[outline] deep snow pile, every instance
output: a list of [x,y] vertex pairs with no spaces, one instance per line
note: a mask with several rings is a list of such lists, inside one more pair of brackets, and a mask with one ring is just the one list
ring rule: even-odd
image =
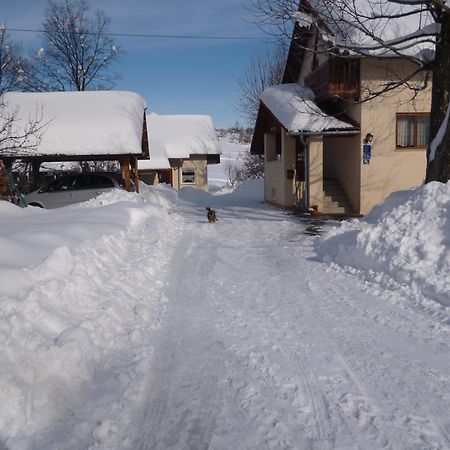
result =
[[444,184],[435,182],[409,191],[399,192],[392,195],[382,204],[375,208],[365,219],[345,222],[339,227],[331,229],[318,243],[318,254],[324,261],[357,273],[365,280],[378,282],[390,289],[401,289],[409,294],[410,298],[426,302],[432,300],[446,307],[450,305],[450,183]]
[[87,448],[101,442],[109,434],[114,432],[118,421],[128,419],[130,404],[139,401],[151,352],[151,342],[147,342],[150,329],[158,328],[165,301],[160,294],[165,281],[165,267],[170,257],[170,249],[177,232],[177,218],[171,215],[170,208],[176,195],[171,189],[161,187],[154,189],[145,189],[140,195],[117,191],[105,194],[87,203],[50,211],[33,208],[22,209],[7,202],[0,202],[0,359],[0,448],[29,449]]

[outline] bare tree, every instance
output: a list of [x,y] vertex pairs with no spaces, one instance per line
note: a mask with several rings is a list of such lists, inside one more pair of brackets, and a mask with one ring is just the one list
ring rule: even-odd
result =
[[224,163],[223,168],[227,177],[227,182],[230,187],[234,187],[240,184],[243,180],[244,170],[241,164],[237,161],[228,160]]
[[44,35],[44,45],[36,53],[33,58],[27,84],[27,89],[38,91],[52,91],[108,89],[112,87],[117,76],[111,73],[111,66],[118,58],[119,50],[112,39],[106,35],[111,20],[102,11],[97,11],[93,16],[89,15],[89,8],[86,0],[49,0],[43,25]]
[[[12,162],[17,154],[26,155],[35,150],[40,141],[44,126],[42,122],[42,110],[36,110],[35,116],[30,116],[26,122],[19,120],[19,110],[8,104],[8,92],[22,88],[27,75],[27,69],[26,60],[21,55],[20,47],[10,40],[4,27],[0,27],[0,199],[18,198],[10,190]],[[15,169],[20,178],[29,179],[29,169],[27,164],[16,164]]]
[[0,106],[0,157],[13,157],[18,154],[25,155],[36,148],[40,141],[41,133],[46,124],[42,123],[42,111],[36,111],[35,117],[30,117],[26,123],[19,123],[18,117],[19,109],[11,111],[2,95]]
[[20,55],[20,50],[18,46],[9,40],[8,36],[4,27],[0,27],[0,156],[10,156],[15,154],[19,150],[24,151],[34,149],[36,145],[38,132],[43,127],[40,123],[42,119],[42,111],[36,111],[36,117],[30,117],[27,123],[18,126],[18,109],[8,108],[6,93],[19,88],[26,77],[26,66],[24,60]]
[[11,42],[4,26],[0,26],[0,95],[5,92],[17,89],[21,84],[26,73],[26,66],[24,58],[22,58],[19,46],[12,42]]
[[235,187],[242,183],[243,181],[260,179],[264,178],[264,159],[258,155],[252,155],[248,152],[243,155],[238,157],[235,161],[231,160],[226,161],[223,167],[227,177],[227,182],[230,187]]
[[279,45],[272,51],[268,50],[264,53],[254,56],[250,61],[245,71],[242,75],[237,77],[238,89],[238,98],[236,104],[237,111],[253,126],[256,120],[261,94],[266,87],[272,86],[281,83],[286,57],[286,52],[283,46]]
[[243,157],[244,180],[251,180],[260,179],[264,178],[264,158],[260,155],[253,155],[248,153]]
[[[435,181],[447,182],[450,178],[450,79],[448,75],[450,71],[450,6],[443,0],[312,0],[311,5],[305,0],[300,0],[300,6],[296,0],[250,0],[251,6],[256,22],[271,35],[285,36],[293,27],[294,22],[305,28],[318,30],[325,38],[319,47],[317,39],[310,41],[313,45],[305,43],[305,50],[312,52],[327,52],[340,57],[359,55],[369,55],[378,56],[387,54],[407,58],[414,63],[409,73],[405,76],[387,83],[378,92],[371,92],[367,99],[375,95],[381,95],[400,86],[407,86],[414,92],[427,86],[428,75],[432,70],[432,99],[430,123],[430,142],[427,152],[427,167],[426,182]],[[413,82],[417,74],[423,74],[423,83]]]
[[252,14],[253,15],[255,24],[260,27],[263,31],[269,35],[277,42],[281,42],[285,43],[291,36],[293,24],[293,15],[298,10],[299,0],[248,0],[247,7]]

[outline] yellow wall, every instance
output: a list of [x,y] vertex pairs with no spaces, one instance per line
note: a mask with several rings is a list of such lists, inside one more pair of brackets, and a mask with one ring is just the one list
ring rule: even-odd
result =
[[[208,192],[207,162],[207,160],[204,155],[191,155],[191,159],[184,159],[180,168],[173,168],[173,187],[176,189],[181,189],[184,187],[189,187],[201,189]],[[190,169],[195,170],[195,184],[182,184],[182,169]]]
[[274,159],[276,155],[275,148],[275,140],[274,135],[270,134],[265,135],[265,194],[265,199],[270,202],[283,207],[293,208],[296,204],[296,191],[294,178],[288,179],[288,171],[295,171],[296,156],[295,151],[295,138],[289,136],[284,129],[281,132],[281,141],[282,151],[278,158]]
[[[208,191],[207,162],[205,155],[192,155],[190,159],[182,160],[182,164],[181,167],[172,166],[172,180],[173,188],[178,190],[187,186],[204,190],[204,191]],[[144,170],[139,172],[139,178],[144,182],[150,185],[159,184],[159,180],[155,170],[147,171]],[[195,184],[182,184],[181,169],[191,169],[195,170],[196,182]]]
[[[372,158],[370,164],[365,165],[361,164],[361,213],[366,214],[377,204],[381,202],[392,192],[411,188],[419,185],[424,181],[426,166],[426,149],[396,149],[396,112],[429,112],[431,104],[431,85],[425,91],[419,92],[415,98],[412,91],[406,87],[400,87],[390,93],[361,104],[361,149],[363,144],[363,140],[367,133],[371,132],[374,136],[372,144]],[[407,73],[411,63],[396,59],[379,61],[370,59],[363,60],[361,62],[361,74],[363,93],[374,89],[394,76],[399,77]],[[415,81],[420,82],[421,76]]]
[[360,212],[361,188],[360,190],[361,176],[360,136],[356,136],[340,137],[324,137],[324,178],[328,178],[337,179],[340,183],[346,194],[355,212]]
[[265,134],[264,137],[265,159],[265,172],[264,183],[265,199],[280,206],[285,206],[284,199],[284,183],[282,154],[277,160],[275,148],[275,136],[272,134]]
[[309,165],[309,206],[317,205],[319,212],[323,210],[324,193],[323,192],[323,139],[320,135],[319,137],[308,137],[308,147],[309,155],[308,159]]

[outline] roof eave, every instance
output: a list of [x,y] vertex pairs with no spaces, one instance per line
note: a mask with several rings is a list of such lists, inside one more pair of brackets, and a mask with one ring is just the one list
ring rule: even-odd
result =
[[360,134],[360,129],[348,129],[338,130],[323,130],[319,131],[303,130],[296,130],[298,131],[289,130],[288,133],[289,136],[326,136],[349,135],[355,135]]

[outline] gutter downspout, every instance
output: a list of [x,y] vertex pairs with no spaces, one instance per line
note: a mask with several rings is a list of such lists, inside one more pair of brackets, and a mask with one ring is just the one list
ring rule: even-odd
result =
[[304,148],[305,157],[304,168],[305,172],[304,176],[305,180],[305,197],[304,206],[306,210],[308,210],[310,206],[309,207],[310,202],[309,197],[309,147],[307,143],[304,138],[303,134],[296,135]]
[[360,134],[360,130],[356,130],[354,131],[327,131],[319,132],[297,131],[288,131],[288,135],[291,136],[341,136],[356,135]]

